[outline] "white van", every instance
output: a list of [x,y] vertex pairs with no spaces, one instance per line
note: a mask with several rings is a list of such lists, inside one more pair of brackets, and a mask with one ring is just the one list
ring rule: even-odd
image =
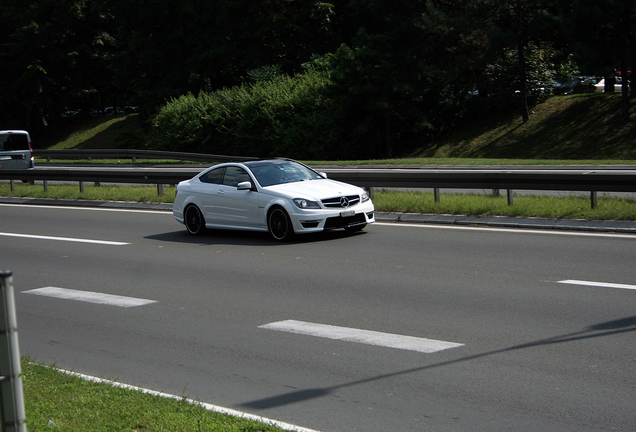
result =
[[25,169],[34,168],[34,162],[31,139],[27,131],[20,130],[4,130],[0,132],[0,169]]

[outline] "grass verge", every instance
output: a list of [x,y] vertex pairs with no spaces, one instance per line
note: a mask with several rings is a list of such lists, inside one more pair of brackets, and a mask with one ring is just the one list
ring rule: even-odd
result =
[[[590,198],[574,195],[548,196],[520,195],[514,197],[514,204],[509,206],[505,194],[495,198],[487,194],[442,194],[440,202],[436,203],[432,192],[403,192],[376,190],[374,196],[375,211],[384,212],[402,212],[409,213],[528,217],[574,219],[636,221],[636,199],[605,196],[600,192],[597,206],[592,210]],[[85,186],[83,194],[79,191],[79,187],[74,185],[49,185],[48,192],[40,185],[16,184],[13,192],[9,183],[0,183],[0,196],[13,197],[25,197],[74,200],[79,199],[107,201],[158,203],[170,203],[174,201],[176,188],[172,186],[165,186],[163,195],[158,195],[156,186]]]
[[115,201],[153,203],[171,203],[174,201],[176,189],[174,186],[164,186],[164,195],[158,195],[156,186],[101,186],[85,185],[83,194],[79,189],[78,185],[49,185],[48,191],[45,191],[43,186],[39,184],[32,185],[20,183],[15,183],[15,190],[11,191],[10,183],[0,183],[0,196],[11,197],[25,197],[75,200],[80,199],[106,201]]
[[248,432],[277,432],[283,429],[248,419],[230,416],[210,411],[201,406],[191,403],[184,398],[179,400],[150,395],[137,390],[115,387],[107,384],[91,382],[78,377],[65,374],[55,369],[30,362],[28,358],[22,358],[22,372],[27,429],[31,432],[77,432],[93,431],[106,432],[126,431],[135,432],[195,432],[199,431]]
[[439,203],[435,202],[433,193],[413,192],[385,192],[379,191],[375,193],[373,201],[377,211],[431,214],[477,215],[486,216],[530,217],[562,219],[609,220],[636,221],[636,200],[625,198],[599,196],[597,206],[592,210],[590,198],[575,195],[553,196],[541,196],[533,195],[515,196],[513,206],[508,205],[507,196],[492,197],[491,195],[475,194],[442,194]]

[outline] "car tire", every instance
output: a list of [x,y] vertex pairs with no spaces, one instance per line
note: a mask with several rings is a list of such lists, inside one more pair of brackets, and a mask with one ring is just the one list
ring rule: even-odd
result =
[[195,235],[202,235],[205,231],[205,221],[203,216],[201,212],[198,207],[194,205],[190,205],[185,209],[184,216],[184,221],[187,229],[190,234]]
[[286,211],[280,207],[275,207],[269,211],[267,220],[269,232],[274,239],[278,241],[288,241],[293,237],[294,233],[291,221]]

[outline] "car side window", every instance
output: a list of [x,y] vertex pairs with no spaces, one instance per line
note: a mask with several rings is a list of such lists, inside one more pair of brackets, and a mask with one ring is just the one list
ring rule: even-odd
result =
[[217,184],[221,184],[221,180],[223,176],[223,173],[224,169],[222,168],[217,168],[219,169],[214,169],[209,171],[201,176],[199,179],[201,182],[208,183]]
[[249,175],[243,168],[230,166],[226,168],[225,173],[222,184],[228,186],[237,187],[239,183],[246,181],[252,181]]

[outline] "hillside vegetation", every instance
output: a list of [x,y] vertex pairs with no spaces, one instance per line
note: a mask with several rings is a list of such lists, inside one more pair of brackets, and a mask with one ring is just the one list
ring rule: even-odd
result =
[[494,116],[481,123],[459,130],[442,140],[437,141],[413,152],[411,156],[424,157],[538,159],[583,160],[596,159],[629,160],[636,159],[636,105],[632,99],[631,106],[631,122],[625,123],[621,118],[621,97],[617,95],[591,94],[582,94],[563,97],[553,97],[531,109],[530,120],[524,124],[520,116],[513,114]]
[[[426,159],[426,163],[434,163],[431,158],[449,163],[448,158],[492,159],[573,160],[600,160],[630,163],[636,160],[636,102],[631,102],[631,122],[622,122],[620,110],[621,97],[617,95],[586,94],[552,98],[532,108],[530,120],[524,124],[516,113],[494,115],[482,121],[457,130],[442,139],[426,144],[400,157],[409,159],[409,163],[416,163],[418,159]],[[150,145],[139,116],[134,114],[109,117],[92,118],[88,121],[76,122],[74,127],[49,142],[41,142],[39,148],[46,147],[53,149],[120,148],[146,148]]]

